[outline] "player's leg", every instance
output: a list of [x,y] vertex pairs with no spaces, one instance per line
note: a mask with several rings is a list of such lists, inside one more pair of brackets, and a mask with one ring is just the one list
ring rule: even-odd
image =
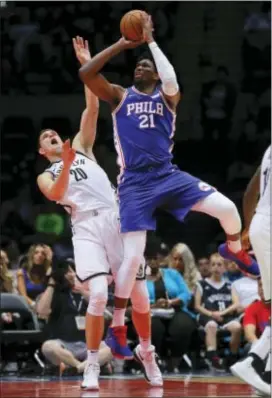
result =
[[146,241],[146,230],[151,229],[155,229],[155,221],[153,217],[153,210],[151,206],[152,198],[152,193],[149,188],[142,191],[140,188],[134,189],[129,188],[127,192],[124,188],[119,190],[120,206],[120,219],[122,236],[123,252],[123,257],[121,265],[116,271],[114,277],[115,284],[113,321],[111,326],[108,330],[108,334],[106,342],[111,348],[114,356],[132,358],[133,354],[126,344],[125,312],[136,278],[137,273],[143,261]]
[[[271,341],[271,327],[267,326],[259,340],[253,345],[247,358],[242,361],[235,363],[230,369],[233,374],[263,393],[269,397],[271,393],[271,387],[269,381],[265,377],[264,366],[264,362],[267,356],[267,351],[271,350],[270,349]],[[266,369],[269,369],[269,365],[267,365]]]
[[109,272],[109,265],[105,251],[103,246],[88,240],[77,239],[73,239],[76,268],[76,272],[78,279],[88,287],[90,293],[88,306],[86,316],[86,326],[85,330],[87,349],[88,351],[87,362],[84,373],[84,379],[82,384],[82,388],[87,389],[99,389],[98,380],[100,369],[98,361],[99,348],[104,332],[104,311],[106,306],[108,295],[108,285],[107,276]]
[[140,344],[134,349],[134,357],[142,366],[146,380],[153,386],[162,386],[163,384],[162,376],[156,360],[155,348],[151,343],[151,324],[150,305],[148,292],[145,280],[136,280],[131,294],[132,312],[132,320],[137,333],[139,337]]
[[119,268],[115,267],[115,271],[112,267],[115,285],[114,298],[114,310],[112,323],[108,330],[108,333],[105,341],[112,350],[113,355],[120,358],[132,358],[133,354],[127,345],[126,340],[125,311],[126,311],[127,303],[135,282],[137,273],[143,261],[143,255],[145,246],[146,236],[146,232],[137,232],[133,233],[127,233],[122,236],[123,252],[123,259]]
[[248,255],[242,248],[241,243],[241,220],[237,209],[234,203],[224,195],[216,191],[211,193],[210,195],[198,201],[192,206],[191,210],[201,212],[209,215],[218,219],[226,234],[227,242],[219,247],[219,253],[223,257],[236,262],[241,270],[254,276],[259,276],[259,267],[255,260]]
[[227,244],[219,246],[219,253],[225,258],[235,261],[242,271],[249,273],[255,276],[259,276],[259,268],[257,263],[246,252],[242,250],[240,235],[241,231],[241,220],[236,207],[233,202],[206,183],[189,174],[174,168],[172,174],[167,177],[166,182],[169,186],[169,193],[171,196],[167,202],[168,211],[174,215],[178,220],[182,221],[186,215],[190,210],[201,212],[212,216],[218,219],[226,234],[227,238]]
[[123,234],[123,239],[124,255],[122,263],[116,275],[115,282],[115,308],[116,310],[113,316],[113,321],[112,326],[117,326],[124,325],[124,321],[125,311],[127,304],[128,299],[130,296],[135,282],[136,276],[142,262],[145,248],[146,240],[146,231],[139,231],[135,232],[130,232]]
[[[145,244],[145,236],[140,248],[138,245],[138,239],[137,234],[130,233],[129,239],[124,238],[120,233],[120,225],[117,213],[112,212],[107,215],[106,224],[107,222],[107,229],[105,230],[104,243],[107,253],[107,257],[111,267],[111,271],[115,282],[115,306],[112,323],[108,330],[106,341],[115,356],[120,357],[133,358],[133,353],[127,345],[126,338],[127,329],[125,325],[125,314],[127,303],[127,296],[130,296],[136,277],[135,273],[139,268],[138,262],[143,263],[143,257],[138,257],[137,252],[141,253]],[[123,250],[130,244],[133,249],[136,245],[136,251],[131,251]],[[130,263],[131,257],[133,260],[133,267]],[[120,291],[119,286],[123,286],[123,290]]]
[[[271,360],[269,353],[271,346],[271,327],[267,326],[259,339],[252,347],[247,358],[231,367],[231,371],[236,375],[256,388],[264,393],[268,393],[271,382],[271,374],[269,379],[270,372],[266,370],[263,374],[263,363],[266,359],[266,369],[269,369],[270,363],[267,362]],[[270,218],[256,213],[252,220],[249,233],[251,242],[255,255],[260,266],[260,270],[265,300],[270,302],[271,296],[270,253]]]
[[252,247],[256,258],[258,263],[259,264],[263,290],[265,301],[269,302],[271,299],[271,249],[270,222],[270,217],[266,216],[256,213],[253,218],[250,227],[249,232],[249,236]]

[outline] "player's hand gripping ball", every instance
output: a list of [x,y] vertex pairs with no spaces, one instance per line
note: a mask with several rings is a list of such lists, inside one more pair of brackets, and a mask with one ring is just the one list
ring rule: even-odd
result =
[[144,17],[145,19],[147,15],[144,11],[138,10],[134,10],[127,12],[122,18],[120,24],[120,30],[123,37],[128,40],[135,41],[139,41],[143,39],[143,27]]

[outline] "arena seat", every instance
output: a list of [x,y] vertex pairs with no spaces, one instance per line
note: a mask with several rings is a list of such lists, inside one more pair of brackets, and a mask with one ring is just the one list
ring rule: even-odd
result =
[[42,334],[37,317],[28,305],[26,301],[22,296],[8,293],[1,293],[0,297],[1,303],[0,312],[2,317],[2,313],[12,313],[14,317],[14,322],[11,324],[7,324],[2,321],[0,336],[1,340],[1,356],[3,362],[11,358],[17,362],[19,369],[21,364],[29,359],[34,359],[35,352],[40,346],[42,342]]

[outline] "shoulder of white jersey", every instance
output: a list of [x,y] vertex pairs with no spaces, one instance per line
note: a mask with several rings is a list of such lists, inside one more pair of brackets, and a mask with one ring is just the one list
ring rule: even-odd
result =
[[79,150],[76,150],[76,157],[78,156],[82,156],[96,163],[98,162],[96,160],[93,154],[93,156],[90,156]]
[[54,177],[56,176],[56,172],[59,167],[59,166],[61,162],[62,161],[60,161],[52,163],[43,171],[46,172],[50,173]]

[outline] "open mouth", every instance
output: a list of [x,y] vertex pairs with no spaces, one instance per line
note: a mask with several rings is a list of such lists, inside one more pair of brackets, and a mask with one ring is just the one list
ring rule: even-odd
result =
[[52,138],[51,140],[51,144],[54,145],[58,144],[58,143],[56,138]]

